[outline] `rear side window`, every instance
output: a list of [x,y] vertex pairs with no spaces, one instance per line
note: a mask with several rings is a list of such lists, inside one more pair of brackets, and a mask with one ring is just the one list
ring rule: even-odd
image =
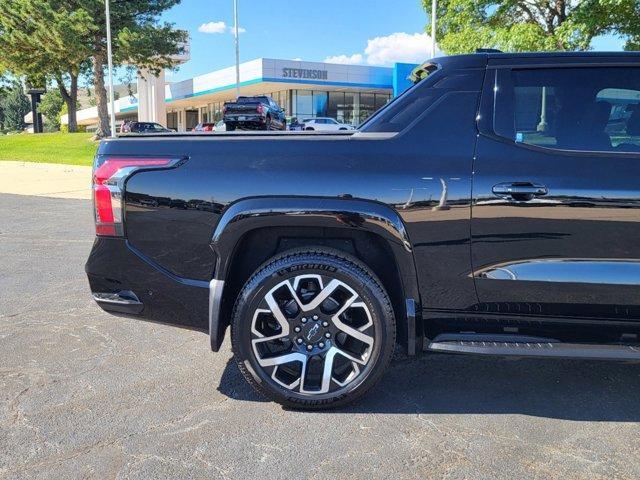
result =
[[549,148],[584,151],[640,152],[640,67],[599,67],[595,68],[568,68],[515,70],[499,74],[497,81],[494,124],[496,133],[509,138],[515,142]]
[[367,120],[359,129],[364,132],[400,132],[417,120],[427,114],[430,108],[434,106],[440,98],[451,92],[462,92],[477,91],[481,88],[483,71],[453,71],[445,73],[440,69],[430,74],[424,79],[406,91]]

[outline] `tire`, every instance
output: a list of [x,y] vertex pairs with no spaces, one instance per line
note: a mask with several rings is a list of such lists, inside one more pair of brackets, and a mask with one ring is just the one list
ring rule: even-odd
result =
[[227,131],[235,131],[236,129],[236,125],[234,124],[225,124],[226,130]]
[[339,407],[351,403],[363,395],[380,380],[391,359],[395,344],[395,318],[389,297],[374,273],[362,262],[338,250],[320,247],[292,250],[278,255],[261,266],[247,282],[238,297],[234,308],[231,325],[232,346],[237,365],[245,379],[260,393],[288,408],[311,410]]
[[305,130],[308,131],[313,131],[316,130],[312,127],[306,127]]
[[265,120],[264,130],[268,131],[271,130],[272,121],[270,116],[267,116]]
[[287,129],[287,124],[286,119],[282,121],[282,126],[281,130],[286,131]]

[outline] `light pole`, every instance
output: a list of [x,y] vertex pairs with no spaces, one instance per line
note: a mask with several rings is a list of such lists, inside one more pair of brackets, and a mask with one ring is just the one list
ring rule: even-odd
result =
[[436,55],[436,20],[437,16],[436,12],[437,6],[437,0],[432,0],[431,17],[431,56],[433,59]]
[[236,97],[240,97],[240,82],[239,59],[239,37],[238,14],[238,0],[234,0],[234,28],[235,44],[236,76]]
[[109,91],[110,113],[110,124],[111,136],[115,137],[116,133],[115,126],[115,110],[114,99],[113,76],[113,64],[112,57],[111,36],[109,0],[105,0],[106,29],[107,39],[107,50],[108,72]]
[[543,85],[541,93],[541,110],[540,121],[537,126],[537,132],[546,132],[547,128],[546,113],[546,102],[547,104],[546,87]]

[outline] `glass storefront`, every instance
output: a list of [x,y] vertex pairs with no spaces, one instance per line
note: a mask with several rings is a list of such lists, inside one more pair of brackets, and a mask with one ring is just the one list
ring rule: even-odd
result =
[[332,117],[341,122],[356,125],[360,124],[390,100],[391,94],[380,94],[353,92],[334,92],[302,90],[291,90],[294,108],[289,115],[300,120],[316,117]]
[[[391,98],[391,94],[355,92],[345,92],[306,90],[283,90],[263,94],[270,96],[284,109],[288,118],[296,118],[300,121],[308,118],[321,117],[332,117],[341,122],[357,126],[388,102]],[[192,128],[199,114],[201,122],[219,122],[223,116],[223,108],[225,101],[209,103],[194,110],[185,110],[186,129]],[[167,115],[167,127],[178,128],[178,116],[174,111]]]

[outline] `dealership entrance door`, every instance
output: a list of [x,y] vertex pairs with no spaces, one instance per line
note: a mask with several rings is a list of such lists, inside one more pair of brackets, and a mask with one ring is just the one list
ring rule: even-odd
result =
[[185,127],[187,131],[193,130],[197,125],[199,123],[198,120],[199,119],[198,114],[198,110],[186,110],[185,113]]

